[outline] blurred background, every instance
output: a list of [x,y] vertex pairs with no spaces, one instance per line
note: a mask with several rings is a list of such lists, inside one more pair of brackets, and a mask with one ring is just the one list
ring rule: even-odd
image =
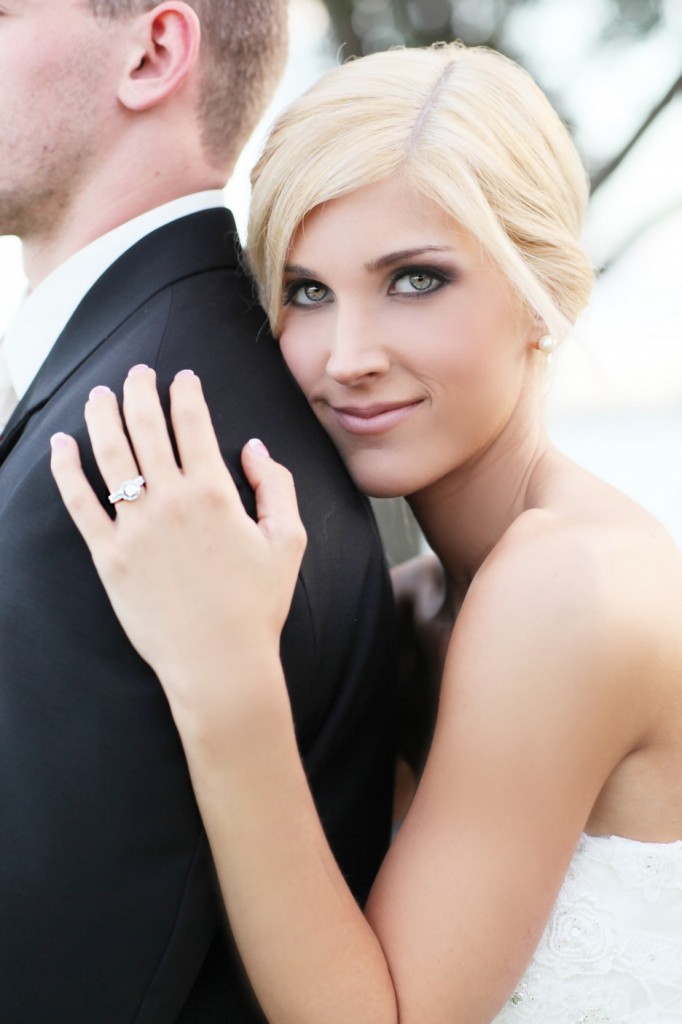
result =
[[[548,385],[548,422],[553,439],[567,454],[634,497],[662,520],[682,546],[682,0],[324,0],[290,0],[291,50],[287,73],[268,114],[244,154],[225,195],[244,233],[248,206],[248,170],[256,158],[266,128],[279,109],[333,65],[344,59],[401,44],[416,45],[455,39],[494,47],[520,62],[534,76],[570,128],[592,180],[592,198],[585,240],[598,275],[591,306],[556,358]],[[24,290],[19,241],[0,237],[0,335]],[[419,538],[402,504],[376,503],[391,561],[401,560],[419,547]]]

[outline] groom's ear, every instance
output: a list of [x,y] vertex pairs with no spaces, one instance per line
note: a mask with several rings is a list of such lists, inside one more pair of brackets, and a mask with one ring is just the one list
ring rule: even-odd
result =
[[130,52],[118,90],[118,98],[124,107],[132,111],[147,110],[161,103],[186,85],[197,65],[200,42],[200,23],[195,11],[181,0],[169,0],[134,18],[131,25]]

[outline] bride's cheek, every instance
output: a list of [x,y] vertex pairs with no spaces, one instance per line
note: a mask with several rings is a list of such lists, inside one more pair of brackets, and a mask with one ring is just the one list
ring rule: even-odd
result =
[[279,340],[281,352],[287,367],[305,395],[310,401],[310,393],[313,382],[324,370],[325,360],[321,341],[308,326],[296,322],[283,330]]

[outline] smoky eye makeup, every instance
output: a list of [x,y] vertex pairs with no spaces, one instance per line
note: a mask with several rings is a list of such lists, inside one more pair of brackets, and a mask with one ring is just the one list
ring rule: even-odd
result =
[[283,305],[299,308],[309,308],[319,305],[327,300],[331,294],[329,288],[321,282],[312,278],[302,279],[298,278],[285,283],[283,290]]
[[389,280],[389,294],[410,297],[418,297],[432,294],[440,290],[444,286],[452,283],[459,277],[454,270],[440,266],[424,264],[415,264],[408,266],[402,266],[394,270]]

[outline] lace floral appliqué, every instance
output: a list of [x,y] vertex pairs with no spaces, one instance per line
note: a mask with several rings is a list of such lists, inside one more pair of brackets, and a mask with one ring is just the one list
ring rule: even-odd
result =
[[527,971],[494,1024],[673,1024],[682,1022],[682,842],[663,844],[641,843],[619,837],[582,836],[545,931]]

